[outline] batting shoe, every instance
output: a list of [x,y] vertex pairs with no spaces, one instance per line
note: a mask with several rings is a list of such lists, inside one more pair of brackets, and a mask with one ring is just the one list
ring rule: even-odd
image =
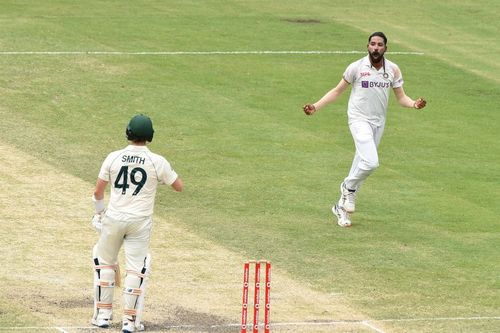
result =
[[95,319],[93,318],[91,322],[92,324],[92,325],[96,326],[100,328],[108,328],[110,325],[111,320],[108,318],[99,318]]
[[139,325],[139,327],[136,326],[134,321],[126,319],[124,319],[123,322],[122,329],[122,333],[131,333],[135,332],[144,331],[144,325],[142,324]]
[[344,182],[342,182],[340,186],[341,198],[340,196],[339,203],[340,207],[341,207],[348,213],[354,213],[355,211],[356,190],[352,190],[347,188]]
[[341,207],[337,204],[335,204],[332,208],[332,210],[333,214],[338,218],[337,224],[342,227],[350,227],[352,224],[349,218],[349,214]]

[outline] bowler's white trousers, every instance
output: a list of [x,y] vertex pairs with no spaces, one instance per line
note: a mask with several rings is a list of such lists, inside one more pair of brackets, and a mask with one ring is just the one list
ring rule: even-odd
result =
[[385,125],[377,126],[367,121],[357,120],[349,124],[349,126],[354,142],[356,150],[350,171],[344,182],[347,188],[357,191],[365,180],[379,165],[379,159],[377,149],[383,134]]

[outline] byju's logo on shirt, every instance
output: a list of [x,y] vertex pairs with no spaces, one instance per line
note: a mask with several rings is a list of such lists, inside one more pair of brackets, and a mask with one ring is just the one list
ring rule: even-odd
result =
[[388,82],[377,82],[365,81],[361,81],[361,87],[364,88],[371,88],[375,87],[380,88],[388,88],[390,87],[390,83]]

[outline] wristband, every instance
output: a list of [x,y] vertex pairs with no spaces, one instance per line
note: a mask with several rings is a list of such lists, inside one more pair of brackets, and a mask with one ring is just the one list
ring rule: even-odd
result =
[[105,206],[104,201],[103,199],[98,200],[94,197],[96,196],[94,195],[92,196],[92,200],[94,203],[96,213],[99,214],[105,210]]

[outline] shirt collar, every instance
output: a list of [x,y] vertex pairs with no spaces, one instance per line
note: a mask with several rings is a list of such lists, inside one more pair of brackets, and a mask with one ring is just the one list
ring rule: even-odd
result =
[[372,68],[371,61],[370,63],[369,55],[367,55],[363,58],[362,62],[363,66],[366,66]]
[[131,144],[127,146],[127,150],[141,151],[145,151],[149,150],[147,146],[143,146],[133,145]]

